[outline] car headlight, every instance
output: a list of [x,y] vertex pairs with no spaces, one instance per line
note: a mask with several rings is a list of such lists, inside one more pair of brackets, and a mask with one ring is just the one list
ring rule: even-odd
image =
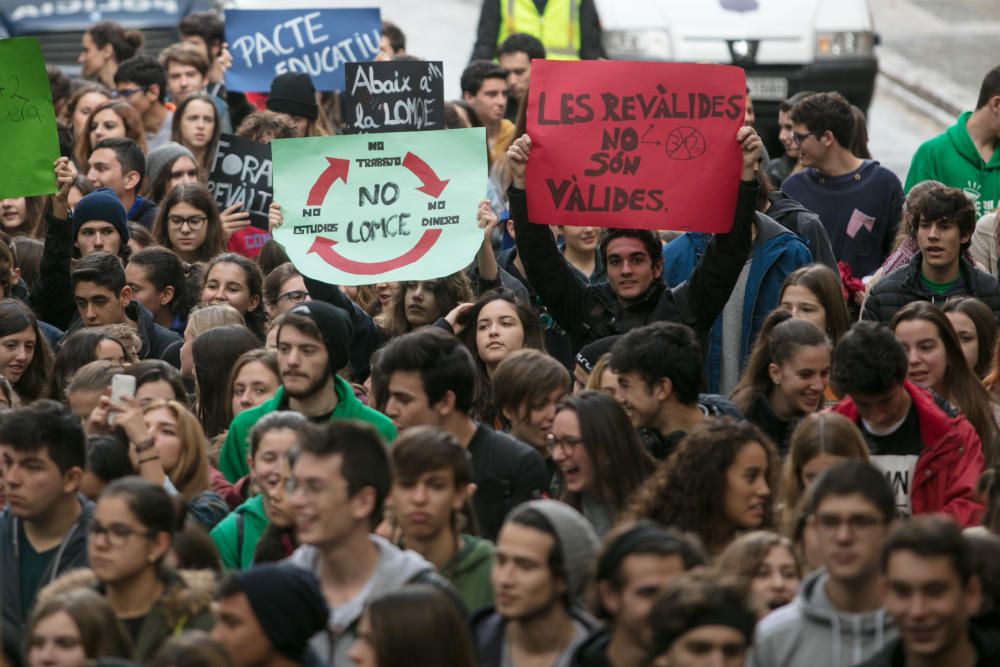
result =
[[672,53],[669,34],[662,30],[650,30],[639,29],[635,30],[608,30],[604,32],[603,43],[610,59],[669,60],[672,58]]
[[816,44],[815,53],[817,59],[870,56],[874,53],[875,37],[872,32],[817,32],[816,37]]

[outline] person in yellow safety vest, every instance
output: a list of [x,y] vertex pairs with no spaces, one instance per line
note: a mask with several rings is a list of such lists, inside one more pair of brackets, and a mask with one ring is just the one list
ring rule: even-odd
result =
[[496,57],[498,47],[506,38],[515,33],[526,33],[542,41],[549,59],[571,60],[580,59],[596,59],[606,57],[601,42],[601,28],[594,0],[484,0],[472,60],[491,60]]

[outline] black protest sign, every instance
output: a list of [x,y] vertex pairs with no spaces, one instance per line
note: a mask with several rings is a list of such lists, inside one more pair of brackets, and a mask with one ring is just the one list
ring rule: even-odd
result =
[[355,134],[444,129],[444,98],[443,67],[441,62],[415,61],[346,63],[346,86],[345,133]]
[[273,199],[273,186],[271,152],[270,145],[256,142],[224,133],[220,138],[207,185],[212,192],[221,211],[235,204],[242,204],[242,210],[251,213],[251,225],[267,230],[268,209]]

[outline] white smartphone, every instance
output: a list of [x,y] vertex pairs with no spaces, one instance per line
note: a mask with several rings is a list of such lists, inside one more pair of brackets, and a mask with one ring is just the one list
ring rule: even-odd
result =
[[111,388],[111,397],[113,401],[117,401],[124,397],[134,397],[136,389],[136,379],[134,376],[125,374],[115,374],[112,379]]
[[[136,389],[136,377],[125,374],[115,374],[112,379],[111,388],[111,397],[113,401],[117,401],[124,397],[134,397]],[[116,411],[109,411],[108,416],[108,424],[114,425],[118,412]]]

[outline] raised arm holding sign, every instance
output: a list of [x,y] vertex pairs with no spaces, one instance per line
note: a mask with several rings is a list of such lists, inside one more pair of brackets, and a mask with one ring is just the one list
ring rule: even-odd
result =
[[734,142],[743,155],[734,162],[742,180],[731,188],[738,193],[731,231],[715,238],[688,282],[668,290],[661,279],[663,266],[658,234],[649,230],[609,229],[600,245],[608,276],[608,283],[586,286],[580,284],[562,257],[549,228],[530,222],[529,200],[547,194],[523,189],[526,185],[525,168],[532,153],[532,140],[526,135],[516,140],[507,153],[513,179],[509,194],[511,218],[515,224],[517,249],[529,280],[554,318],[570,334],[574,352],[589,342],[656,321],[675,321],[690,325],[703,340],[727,301],[749,254],[757,191],[754,173],[762,151],[762,142],[751,127],[740,127]]
[[731,140],[744,119],[745,76],[739,67],[671,63],[589,62],[533,61],[531,87],[527,113],[527,128],[537,152],[527,171],[528,188],[533,194],[528,206],[534,222],[549,224],[714,232],[726,231],[732,222],[739,168],[739,147]]
[[283,207],[283,224],[275,230],[275,240],[282,244],[301,273],[329,284],[356,285],[387,281],[435,279],[464,269],[472,260],[483,240],[475,216],[486,182],[485,136],[483,128],[471,129],[276,140],[271,144],[275,181],[275,198]]

